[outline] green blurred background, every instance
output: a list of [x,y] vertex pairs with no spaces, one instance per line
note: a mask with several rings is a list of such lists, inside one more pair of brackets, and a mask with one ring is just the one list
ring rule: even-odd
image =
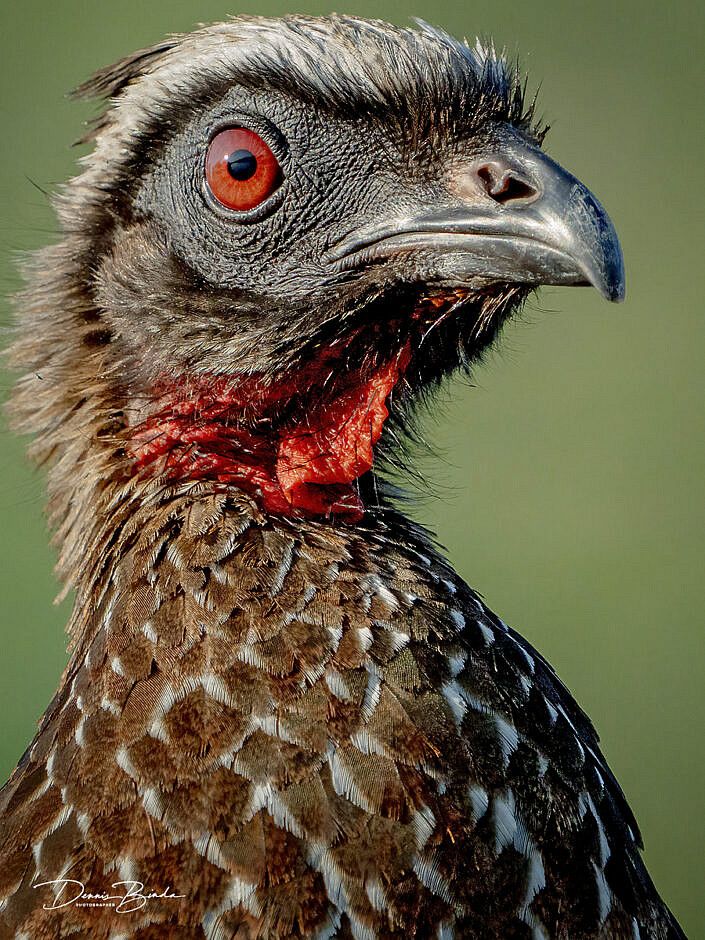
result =
[[[546,289],[507,331],[501,348],[477,374],[475,388],[456,383],[426,433],[442,457],[425,465],[439,498],[425,498],[414,511],[436,529],[458,570],[506,621],[518,628],[552,663],[597,725],[607,756],[633,807],[646,840],[646,860],[656,883],[691,938],[705,937],[703,870],[705,866],[703,691],[705,656],[704,502],[705,440],[702,399],[705,321],[699,296],[703,251],[703,74],[705,19],[702,6],[688,0],[663,5],[599,0],[574,5],[561,0],[457,4],[452,0],[350,0],[339,10],[404,22],[418,15],[463,36],[492,36],[528,69],[532,86],[542,82],[541,110],[552,126],[547,145],[553,155],[593,189],[612,216],[626,255],[628,301],[619,308],[604,303],[594,291]],[[0,105],[2,122],[0,174],[0,288],[5,295],[17,287],[14,254],[54,238],[56,227],[44,194],[73,173],[77,152],[69,147],[92,108],[63,96],[93,70],[164,35],[236,13],[330,12],[327,4],[308,0],[244,2],[236,9],[215,0],[123,0],[115,4],[62,0],[26,0],[22,5],[4,3],[0,41]],[[6,776],[30,739],[65,663],[67,604],[51,606],[57,591],[42,513],[43,481],[24,461],[24,443],[7,434],[4,423],[0,443],[0,637],[0,773]]]

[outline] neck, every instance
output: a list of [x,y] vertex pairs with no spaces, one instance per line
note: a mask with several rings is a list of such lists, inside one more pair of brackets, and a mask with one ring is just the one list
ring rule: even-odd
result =
[[[147,512],[176,492],[239,494],[255,508],[282,517],[359,522],[364,511],[356,481],[373,468],[374,449],[381,435],[392,397],[403,383],[419,387],[446,372],[449,349],[461,355],[469,337],[473,349],[489,333],[495,308],[509,308],[512,297],[470,305],[472,316],[449,316],[466,301],[463,293],[419,300],[410,295],[379,303],[373,311],[360,308],[342,340],[333,333],[328,347],[311,342],[304,365],[286,365],[279,374],[274,367],[271,337],[259,356],[245,316],[242,329],[228,333],[215,314],[214,334],[189,340],[190,321],[171,312],[170,296],[154,300],[170,329],[141,330],[138,316],[133,329],[123,311],[132,309],[129,296],[108,307],[111,295],[96,297],[86,284],[89,258],[79,232],[33,256],[30,289],[18,298],[21,334],[12,351],[12,364],[23,371],[12,404],[15,429],[36,434],[31,452],[37,461],[49,467],[49,516],[60,549],[57,571],[62,580],[81,591],[93,575],[116,531],[144,507]],[[223,362],[243,362],[240,374],[218,375]],[[423,347],[423,355],[414,357],[412,378],[409,349]],[[170,363],[177,363],[177,379],[165,379]],[[288,341],[293,347],[301,337],[289,328]],[[258,359],[266,363],[266,372],[256,373]],[[144,371],[156,363],[151,379]],[[119,283],[131,283],[127,271]],[[101,283],[112,283],[105,271]]]

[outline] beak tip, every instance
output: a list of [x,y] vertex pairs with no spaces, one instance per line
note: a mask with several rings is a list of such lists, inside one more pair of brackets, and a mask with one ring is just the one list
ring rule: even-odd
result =
[[620,303],[624,301],[626,295],[624,262],[620,244],[608,219],[611,237],[601,258],[593,258],[588,266],[584,270],[591,273],[590,280],[592,284],[607,302]]
[[620,303],[624,302],[626,294],[625,275],[623,259],[620,249],[619,251],[617,261],[614,265],[610,274],[605,280],[605,296],[608,301],[615,303]]
[[620,280],[606,285],[602,293],[606,300],[613,303],[620,303],[624,302],[626,294],[624,277]]

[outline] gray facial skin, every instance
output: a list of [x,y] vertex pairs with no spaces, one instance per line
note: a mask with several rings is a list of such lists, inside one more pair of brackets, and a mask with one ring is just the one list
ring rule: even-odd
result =
[[[624,274],[620,246],[608,215],[588,189],[547,156],[526,136],[505,123],[490,125],[469,136],[450,137],[438,147],[423,146],[409,154],[406,141],[387,128],[313,112],[295,100],[234,88],[217,107],[197,117],[170,143],[139,191],[134,205],[140,214],[154,218],[169,234],[174,249],[210,283],[220,288],[260,291],[273,298],[289,298],[336,287],[369,264],[386,265],[388,280],[480,286],[495,282],[526,284],[593,284],[609,301],[624,299]],[[267,142],[283,168],[284,183],[263,205],[247,212],[230,211],[213,199],[204,180],[203,156],[214,133],[231,125],[251,128]]]

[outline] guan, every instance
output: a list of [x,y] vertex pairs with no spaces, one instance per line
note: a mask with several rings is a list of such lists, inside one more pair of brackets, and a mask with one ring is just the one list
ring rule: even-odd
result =
[[11,406],[16,429],[34,434],[31,455],[49,471],[49,513],[59,551],[58,572],[74,595],[70,663],[29,747],[0,795],[0,936],[18,940],[253,940],[257,938],[420,938],[483,940],[683,937],[641,863],[639,830],[585,715],[539,653],[494,615],[450,567],[429,533],[405,516],[389,470],[413,467],[414,409],[450,374],[474,369],[505,323],[538,285],[592,285],[609,301],[624,298],[623,258],[613,226],[594,195],[542,151],[544,132],[515,69],[489,46],[469,46],[422,22],[408,30],[354,17],[239,18],[162,42],[96,74],[78,92],[110,101],[85,135],[93,150],[57,198],[61,238],[29,260],[11,360],[22,373]]

